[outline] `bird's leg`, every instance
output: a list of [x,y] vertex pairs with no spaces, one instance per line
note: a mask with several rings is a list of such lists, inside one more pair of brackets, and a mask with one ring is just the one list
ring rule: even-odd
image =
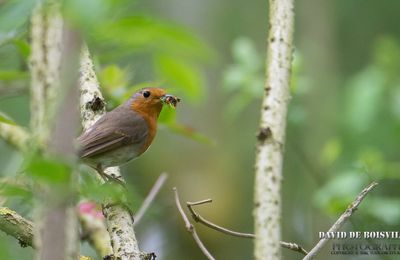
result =
[[[120,184],[127,193],[127,190],[126,183],[119,179],[122,176],[114,177],[109,175],[104,172],[102,166],[101,168],[101,164],[98,164],[96,168],[96,169],[98,173],[105,182],[105,184],[110,183],[116,183]],[[130,207],[129,207],[128,203],[122,201],[118,201],[120,202],[108,203],[102,206],[102,210],[104,217],[105,215],[104,209],[107,208],[114,206],[119,205],[126,209],[129,213],[133,223],[134,221],[134,214]]]
[[98,173],[103,180],[105,182],[109,181],[110,176],[109,176],[104,172],[102,167],[101,164],[97,164],[96,167],[93,167]]
[[114,182],[120,184],[125,190],[126,188],[126,184],[121,179],[120,180],[121,176],[114,177],[109,175],[105,173],[100,163],[96,167],[96,169],[98,173],[105,182]]

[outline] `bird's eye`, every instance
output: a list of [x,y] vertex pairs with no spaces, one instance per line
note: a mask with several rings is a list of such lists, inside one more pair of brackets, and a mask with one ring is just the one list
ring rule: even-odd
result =
[[143,94],[144,97],[147,98],[150,96],[150,91],[144,91]]

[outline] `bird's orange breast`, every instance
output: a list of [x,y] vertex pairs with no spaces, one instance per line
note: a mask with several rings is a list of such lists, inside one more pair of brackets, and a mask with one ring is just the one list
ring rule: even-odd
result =
[[146,140],[142,146],[139,151],[139,155],[140,155],[146,151],[149,147],[154,139],[157,129],[157,123],[156,119],[152,118],[148,116],[143,116],[148,125],[148,134]]
[[139,152],[138,156],[145,152],[149,147],[154,139],[156,135],[157,129],[157,119],[159,115],[161,109],[157,107],[147,106],[141,103],[135,102],[134,101],[131,105],[131,109],[135,111],[137,113],[141,115],[146,122],[148,126],[148,133],[146,139],[146,140],[142,146],[139,150]]

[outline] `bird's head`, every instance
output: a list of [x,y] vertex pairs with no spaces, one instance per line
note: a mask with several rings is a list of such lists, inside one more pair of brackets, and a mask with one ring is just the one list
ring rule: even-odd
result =
[[145,88],[140,90],[133,95],[131,99],[131,109],[142,114],[143,114],[157,118],[162,110],[163,104],[166,104],[175,107],[180,100],[180,99],[172,95],[166,93],[165,89],[159,88]]

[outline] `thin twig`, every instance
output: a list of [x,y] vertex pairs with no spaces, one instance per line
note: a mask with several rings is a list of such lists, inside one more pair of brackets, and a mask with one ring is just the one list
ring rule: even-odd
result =
[[[200,223],[210,228],[225,234],[238,237],[254,239],[255,235],[251,233],[245,233],[233,231],[229,229],[220,226],[216,224],[211,222],[203,217],[194,210],[193,206],[200,205],[212,202],[212,200],[210,199],[200,201],[196,202],[187,202],[187,206],[192,215],[192,216],[195,221]],[[308,252],[302,247],[294,243],[293,243],[281,241],[280,242],[281,247],[307,255]]]
[[195,202],[186,202],[189,208],[189,206],[203,205],[201,204],[211,203],[212,201],[212,199],[207,199],[203,200]]
[[142,218],[145,213],[148,209],[161,189],[165,182],[168,177],[167,173],[162,173],[158,178],[145,199],[142,204],[138,211],[135,215],[134,217],[135,223],[134,221],[134,226],[136,226]]
[[215,259],[210,253],[204,245],[200,239],[196,231],[194,226],[191,223],[185,213],[181,205],[177,189],[175,186],[173,189],[175,196],[175,200],[177,208],[180,213],[185,224],[185,226],[188,232],[191,233],[195,241],[205,256],[210,260],[215,260]]
[[211,200],[205,200],[200,202],[187,202],[187,206],[192,215],[192,216],[195,221],[200,223],[210,228],[228,235],[240,237],[245,238],[254,238],[254,234],[237,232],[228,229],[215,224],[209,221],[204,218],[194,210],[193,206],[196,205],[204,204],[204,201],[211,202]]
[[307,251],[302,247],[295,243],[288,242],[282,241],[280,241],[280,245],[283,249],[284,248],[301,253],[301,254],[306,255],[308,254],[308,251]]
[[[332,226],[328,231],[329,232],[334,232],[338,231],[357,209],[360,204],[368,193],[375,188],[378,184],[379,183],[373,182],[372,183],[362,190],[361,192],[351,204],[349,204],[349,205],[345,211],[339,218]],[[323,238],[318,242],[315,246],[303,259],[303,260],[307,260],[312,259],[318,254],[327,243],[329,239]]]

